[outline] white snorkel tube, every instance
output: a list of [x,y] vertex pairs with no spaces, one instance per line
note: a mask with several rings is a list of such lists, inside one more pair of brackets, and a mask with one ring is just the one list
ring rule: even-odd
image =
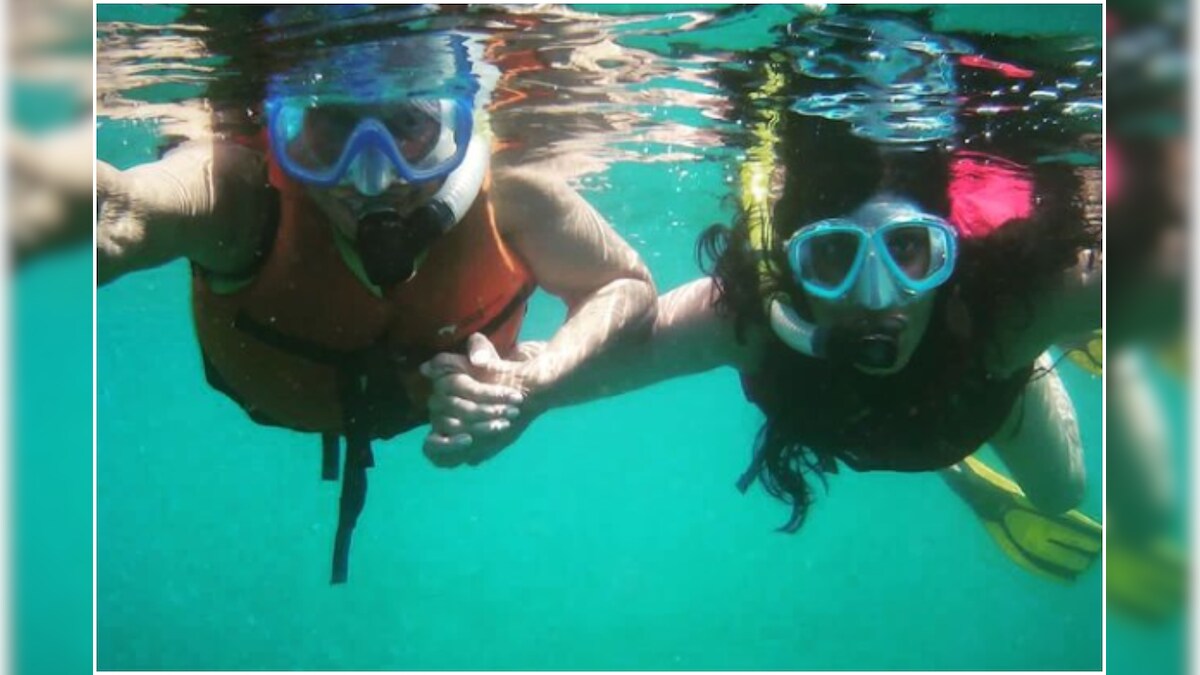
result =
[[461,221],[481,191],[490,161],[490,149],[488,140],[477,133],[471,137],[462,164],[450,174],[428,204],[424,205],[420,210],[430,210],[423,217],[432,218],[437,227],[444,233]]
[[805,355],[816,358],[825,358],[828,354],[829,331],[801,318],[789,302],[773,297],[768,303],[768,315],[772,331],[789,347]]

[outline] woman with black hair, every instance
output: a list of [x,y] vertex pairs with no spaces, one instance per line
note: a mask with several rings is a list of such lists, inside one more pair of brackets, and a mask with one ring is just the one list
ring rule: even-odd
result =
[[[1084,483],[1081,443],[1071,401],[1043,353],[1052,345],[1101,327],[1101,226],[1088,218],[1081,196],[1088,193],[1074,167],[1046,162],[1029,168],[993,155],[961,149],[936,119],[915,120],[868,103],[850,115],[824,115],[814,107],[775,117],[769,126],[781,165],[777,170],[768,159],[743,172],[742,207],[732,228],[715,224],[702,235],[697,250],[709,276],[660,296],[655,330],[649,343],[618,346],[551,388],[545,360],[502,361],[484,338],[472,338],[468,356],[440,355],[423,368],[436,384],[434,425],[424,447],[440,464],[479,463],[509,444],[540,410],[625,391],[669,378],[731,365],[740,371],[745,395],[766,414],[749,468],[738,484],[744,491],[755,478],[793,508],[784,531],[798,530],[812,501],[811,478],[837,471],[838,461],[855,470],[942,471],[950,485],[973,507],[1008,554],[1032,572],[1072,580],[1100,554],[1100,526],[1070,509],[1082,499]],[[513,386],[523,394],[522,419],[502,434],[462,434],[461,429],[478,417],[474,388],[483,382]],[[969,456],[989,441],[1020,484],[1020,489]],[[828,91],[807,101],[828,104]]]
[[[1060,382],[1039,355],[1054,343],[1100,325],[1099,235],[1077,214],[1071,218],[1073,199],[1046,197],[1034,211],[974,240],[950,223],[945,167],[977,162],[975,169],[1002,166],[1001,159],[951,158],[938,150],[875,153],[876,176],[855,176],[858,195],[824,189],[844,181],[839,162],[822,162],[818,171],[790,170],[768,238],[745,212],[732,228],[713,226],[701,238],[700,251],[713,261],[710,275],[661,296],[651,343],[611,352],[570,385],[551,392],[536,385],[543,377],[517,363],[497,360],[484,339],[475,340],[471,360],[443,354],[426,367],[444,393],[443,422],[435,421],[426,452],[461,455],[461,462],[477,463],[499,449],[482,438],[464,440],[444,417],[471,419],[451,399],[471,401],[469,378],[513,385],[524,391],[526,424],[534,411],[628,390],[676,376],[732,365],[741,372],[746,395],[767,415],[743,489],[757,476],[772,493],[790,501],[794,513],[784,529],[793,531],[801,525],[813,497],[805,473],[823,476],[840,461],[857,470],[927,471],[947,468],[951,484],[1003,530],[1010,507],[1038,515],[1036,531],[992,532],[1014,540],[1034,566],[1057,576],[1073,577],[1099,552],[1099,530],[1076,516],[1047,519],[1037,512],[1060,513],[1076,505],[1084,492],[1081,450],[1073,409]],[[1013,495],[1000,506],[982,485],[985,467],[963,472],[957,465],[990,440],[1037,509]],[[1071,544],[1058,560],[1048,558],[1032,541],[1052,535]],[[904,175],[932,178],[907,184]]]

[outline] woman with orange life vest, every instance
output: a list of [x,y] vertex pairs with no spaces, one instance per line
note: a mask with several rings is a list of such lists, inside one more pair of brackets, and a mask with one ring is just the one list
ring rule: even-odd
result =
[[[454,33],[426,33],[336,48],[273,74],[268,81],[263,139],[240,143],[207,142],[184,145],[157,162],[120,171],[98,162],[98,283],[182,257],[192,261],[194,320],[209,383],[239,403],[255,421],[324,435],[323,477],[337,478],[340,436],[346,439],[345,468],[332,580],[345,581],[350,534],[364,501],[371,440],[388,438],[426,422],[431,383],[415,369],[435,353],[463,351],[467,336],[484,334],[511,359],[529,295],[538,285],[568,303],[568,319],[539,357],[554,360],[555,368],[538,371],[566,375],[596,351],[646,333],[653,320],[655,291],[643,262],[600,215],[574,191],[554,178],[516,169],[490,172],[487,130],[480,119],[492,77],[473,39]],[[499,432],[521,422],[522,396],[492,387],[475,389],[476,401],[454,407],[461,433]]]
[[[479,359],[441,355],[423,367],[427,374],[507,386],[528,396],[522,415],[638,388],[669,378],[730,366],[740,370],[746,394],[767,416],[750,467],[738,485],[745,490],[755,478],[793,507],[788,532],[801,526],[813,497],[808,477],[835,472],[839,462],[857,470],[939,471],[980,517],[1007,554],[1028,570],[1056,579],[1072,580],[1101,553],[1100,525],[1073,510],[1084,490],[1082,449],[1070,399],[1042,352],[1063,338],[1096,328],[1101,320],[1099,229],[1078,210],[1078,178],[1071,167],[1049,164],[1028,168],[991,154],[965,151],[955,144],[955,69],[987,68],[1007,77],[1004,65],[967,53],[961,46],[894,21],[866,22],[837,18],[794,25],[794,67],[809,78],[787,114],[767,109],[754,131],[761,141],[742,170],[742,210],[733,228],[714,226],[701,238],[700,253],[713,263],[709,276],[662,295],[650,344],[601,354],[590,367],[545,389],[522,377],[528,369],[502,359],[478,337]],[[1020,483],[1021,489],[970,457],[989,441]],[[788,85],[778,60],[764,64],[767,100]],[[435,450],[454,441],[439,428],[452,422],[435,417],[427,444]],[[513,438],[484,431],[469,441],[496,451]],[[828,85],[832,71],[851,81],[853,93],[839,97]],[[448,388],[458,398],[471,399],[470,385]],[[773,166],[778,151],[785,166]]]

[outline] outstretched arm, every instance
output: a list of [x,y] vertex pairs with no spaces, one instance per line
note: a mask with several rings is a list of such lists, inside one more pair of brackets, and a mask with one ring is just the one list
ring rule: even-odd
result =
[[194,142],[176,148],[159,161],[120,171],[103,161],[97,161],[97,283],[103,285],[131,271],[155,267],[184,256],[214,273],[237,274],[252,265],[267,224],[268,196],[262,158],[257,152],[231,144],[212,142]]
[[649,341],[623,344],[587,362],[568,378],[564,378],[538,392],[533,403],[538,411],[576,404],[633,391],[666,380],[708,371],[723,366],[733,366],[750,373],[757,367],[760,341],[754,338],[744,343],[737,341],[732,320],[718,313],[714,303],[716,297],[713,281],[706,277],[678,287],[658,298],[656,318]]
[[[441,355],[422,368],[435,382],[430,408],[433,413],[432,428],[425,445],[426,454],[438,465],[477,464],[510,444],[539,413],[554,407],[570,405],[635,390],[674,377],[703,372],[727,364],[749,371],[757,367],[760,341],[753,338],[742,344],[735,337],[732,321],[718,314],[713,304],[714,288],[711,279],[705,278],[684,285],[658,298],[655,322],[648,341],[625,341],[580,363],[569,375],[550,380],[540,379],[542,389],[520,390],[530,398],[524,403],[505,395],[518,391],[502,385],[485,385],[489,381],[505,381],[520,387],[520,377],[505,379],[501,373],[535,366],[538,356],[529,357],[527,364],[490,358],[489,346],[482,337],[473,336],[470,347],[471,356]],[[519,405],[519,415],[511,420],[504,415],[506,407]],[[539,349],[526,342],[521,349],[522,358]]]

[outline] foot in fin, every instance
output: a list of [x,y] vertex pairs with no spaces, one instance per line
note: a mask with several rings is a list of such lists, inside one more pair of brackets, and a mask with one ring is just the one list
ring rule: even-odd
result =
[[1016,484],[973,457],[968,457],[958,468],[944,473],[947,482],[972,508],[983,523],[988,532],[1009,558],[1028,571],[1043,577],[1066,583],[1072,582],[1101,556],[1103,542],[1103,528],[1099,523],[1075,510],[1060,514],[1046,513],[1033,506]]

